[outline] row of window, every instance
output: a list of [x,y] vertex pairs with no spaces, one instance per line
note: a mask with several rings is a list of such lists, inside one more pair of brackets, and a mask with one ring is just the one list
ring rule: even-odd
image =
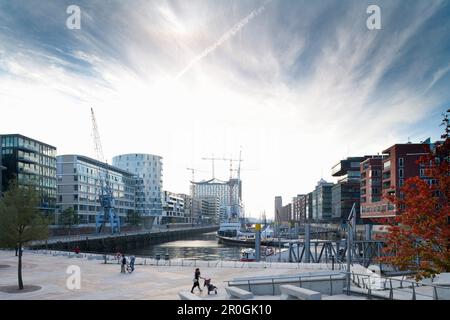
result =
[[56,149],[48,146],[46,146],[35,141],[28,139],[20,137],[14,136],[10,136],[8,137],[2,137],[2,148],[6,148],[11,147],[15,148],[18,147],[22,147],[33,150],[40,153],[50,157],[56,157]]
[[390,203],[386,204],[374,206],[366,207],[365,206],[361,206],[361,213],[375,213],[391,211],[395,209],[395,205]]

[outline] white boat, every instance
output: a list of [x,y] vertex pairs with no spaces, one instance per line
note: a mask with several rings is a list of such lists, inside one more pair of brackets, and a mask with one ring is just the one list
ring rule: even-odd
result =
[[242,227],[240,222],[221,222],[219,226],[219,231],[218,229],[217,234],[220,236],[233,237],[237,237],[241,235],[242,234],[241,230],[241,226]]
[[247,248],[242,250],[241,251],[241,256],[240,261],[248,262],[255,261],[256,261],[256,250],[252,248]]

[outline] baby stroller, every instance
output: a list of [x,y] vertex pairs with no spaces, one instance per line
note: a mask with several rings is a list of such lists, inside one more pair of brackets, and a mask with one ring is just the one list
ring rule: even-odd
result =
[[206,279],[205,277],[204,282],[204,287],[207,287],[208,296],[212,291],[214,291],[216,295],[217,293],[217,287],[212,284],[211,283],[211,279]]
[[135,258],[136,257],[132,256],[129,261],[126,266],[126,270],[128,273],[132,273],[134,271],[135,267],[134,264],[135,266]]

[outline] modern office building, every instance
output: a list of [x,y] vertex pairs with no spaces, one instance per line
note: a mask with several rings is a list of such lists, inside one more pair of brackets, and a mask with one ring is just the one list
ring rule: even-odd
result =
[[156,155],[146,154],[124,154],[113,157],[113,166],[117,167],[128,172],[141,179],[141,192],[139,198],[136,203],[136,210],[144,216],[154,217],[158,217],[162,216],[162,197],[163,199],[162,186],[163,183],[162,178],[162,170],[163,166],[162,161],[162,157]]
[[193,182],[193,198],[218,197],[220,202],[220,221],[225,221],[231,218],[240,217],[242,210],[242,204],[241,200],[242,194],[242,181],[237,179],[231,179],[228,181],[222,181],[218,179],[212,179],[207,181]]
[[198,221],[198,220],[200,209],[199,201],[197,200],[194,201],[192,197],[189,195],[179,193],[181,194],[177,194],[177,196],[183,199],[184,205],[184,214],[185,222],[194,224],[197,223],[193,221]]
[[361,216],[364,217],[366,212],[369,212],[373,209],[370,209],[379,205],[382,197],[382,180],[383,162],[384,156],[378,155],[379,156],[374,156],[363,161],[360,165],[361,178],[360,187],[360,208]]
[[160,219],[161,219],[160,224],[175,223],[184,223],[189,221],[185,216],[185,200],[183,196],[167,191],[163,191],[163,197],[162,201],[163,213]]
[[220,219],[222,215],[220,198],[216,196],[204,196],[194,199],[199,201],[200,211],[200,216],[199,220],[201,224],[217,224],[221,221]]
[[301,194],[293,198],[292,203],[292,220],[296,223],[305,223],[306,221],[307,195]]
[[121,225],[124,224],[127,214],[131,212],[135,211],[136,187],[137,180],[134,175],[126,171],[99,161],[80,155],[62,155],[57,157],[57,178],[58,194],[57,203],[60,213],[71,206],[79,216],[81,225],[95,225],[95,217],[101,210],[99,199],[101,192],[102,185],[101,180],[105,177],[112,189],[115,202],[115,206],[116,214],[120,217]]
[[335,184],[327,182],[322,178],[318,183],[315,189],[312,194],[312,204],[313,218],[315,222],[332,222],[332,188]]
[[40,198],[39,208],[45,215],[49,216],[55,213],[56,207],[56,147],[19,134],[6,134],[1,136],[1,164],[4,168],[1,181],[2,183],[1,188],[3,192],[7,190],[10,181],[16,179],[19,186],[34,186],[38,191]]
[[337,182],[332,189],[332,220],[343,225],[347,223],[347,219],[354,203],[357,216],[357,223],[361,222],[360,215],[360,181],[361,177],[360,166],[361,162],[368,158],[368,156],[362,157],[352,157],[339,161],[332,169],[332,176],[339,178]]
[[282,206],[282,198],[281,196],[277,196],[275,197],[274,208],[274,215],[276,221],[277,218],[276,217],[278,213]]
[[426,155],[430,148],[430,143],[420,143],[418,144],[409,143],[405,144],[396,144],[387,149],[382,152],[385,157],[382,160],[382,188],[380,201],[374,201],[364,204],[361,214],[362,218],[371,218],[392,217],[397,214],[395,206],[386,199],[386,195],[395,196],[400,196],[400,189],[404,184],[406,179],[417,176],[423,179],[427,180],[424,167],[417,163],[421,156]]
[[290,203],[284,206],[283,206],[279,209],[275,218],[275,221],[280,224],[287,224],[291,222],[292,222],[292,204]]

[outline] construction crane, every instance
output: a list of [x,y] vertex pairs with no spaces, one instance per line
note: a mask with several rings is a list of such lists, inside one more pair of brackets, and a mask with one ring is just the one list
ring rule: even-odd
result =
[[[241,162],[243,161],[241,157],[242,153],[242,149],[240,152],[239,159],[228,158],[222,157],[223,158],[215,157],[213,153],[212,157],[205,157],[201,160],[212,160],[212,176],[214,180],[214,167],[215,161],[230,161],[230,175],[229,186],[230,184],[229,193],[229,217],[235,218],[240,216],[240,209],[239,211],[240,203],[240,195],[238,194],[235,204],[233,206],[233,200],[234,188],[236,184],[232,181],[233,175],[233,171],[237,171],[237,184],[239,188],[240,182]],[[238,162],[239,164],[237,170],[233,170],[233,162]]]
[[212,157],[205,157],[201,159],[204,160],[211,160],[212,162],[212,179],[216,178],[215,177],[215,160],[221,160],[220,158],[216,158],[215,159],[214,154],[212,154]]
[[97,123],[93,108],[91,108],[91,116],[93,131],[93,141],[97,160],[102,163],[97,166],[101,169],[97,169],[97,176],[100,183],[100,188],[99,199],[101,210],[96,216],[96,232],[100,234],[109,220],[111,228],[111,234],[120,233],[120,219],[116,213],[115,208],[115,203],[112,189],[110,183],[110,179],[108,171],[105,166],[102,169],[102,164],[105,164],[105,160],[104,156]]

